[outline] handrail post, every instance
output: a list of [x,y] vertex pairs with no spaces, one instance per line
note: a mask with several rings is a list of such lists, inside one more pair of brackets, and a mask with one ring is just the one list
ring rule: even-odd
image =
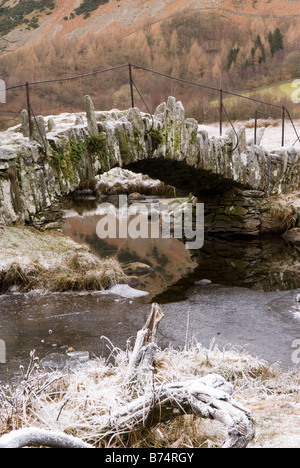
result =
[[220,114],[220,136],[222,136],[223,132],[223,91],[224,90],[220,89],[220,104],[219,108]]
[[239,145],[239,137],[237,131],[236,131],[231,119],[227,111],[225,106],[223,104],[222,107],[227,118],[229,122],[236,137],[236,145],[232,150],[228,150],[229,153],[233,153],[238,147]]
[[256,109],[255,114],[255,129],[254,140],[254,144],[257,145],[257,130],[258,116],[258,112]]
[[283,106],[282,111],[282,147],[286,146],[285,145],[285,106]]
[[33,132],[32,125],[31,109],[30,102],[30,95],[29,84],[30,83],[26,82],[26,90],[27,108],[28,115],[29,129],[29,137],[31,140]]
[[130,84],[131,100],[131,107],[133,108],[135,107],[134,102],[134,95],[133,84],[132,69],[132,65],[133,64],[129,63],[129,76]]
[[294,144],[294,146],[293,144],[294,147],[297,142],[300,142],[300,137],[294,123],[293,119],[290,114],[289,110],[286,108],[285,107],[285,111],[291,123],[295,133],[297,137],[297,139]]

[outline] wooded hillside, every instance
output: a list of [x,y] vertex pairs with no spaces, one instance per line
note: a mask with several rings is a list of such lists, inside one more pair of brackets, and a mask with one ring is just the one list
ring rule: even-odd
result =
[[[264,99],[273,102],[279,102],[298,113],[291,100],[267,91],[270,85],[300,77],[300,39],[298,18],[251,18],[240,24],[230,17],[214,12],[205,12],[195,9],[187,9],[161,22],[150,24],[133,33],[124,34],[123,30],[96,34],[89,32],[76,39],[62,35],[33,42],[0,57],[0,75],[6,82],[7,86],[24,82],[70,76],[111,67],[130,62],[182,78],[238,92],[265,87]],[[128,73],[124,70],[113,74],[56,85],[46,85],[35,88],[34,103],[36,113],[52,113],[83,110],[82,97],[87,93],[92,94],[98,110],[112,107],[127,108],[130,104]],[[209,93],[159,77],[135,71],[135,82],[151,110],[171,94],[182,100],[189,114],[201,120],[214,120],[217,110],[210,103],[219,96]],[[7,110],[20,111],[25,102],[24,91],[8,93]],[[229,106],[235,117],[237,105],[233,101]],[[137,103],[144,109],[137,93]],[[243,115],[243,110],[239,103],[238,110]]]

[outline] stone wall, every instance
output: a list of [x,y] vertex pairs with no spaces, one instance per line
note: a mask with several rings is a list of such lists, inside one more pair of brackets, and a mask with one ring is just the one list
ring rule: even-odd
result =
[[69,129],[68,134],[48,138],[47,156],[40,145],[36,142],[23,139],[17,143],[0,147],[0,223],[7,225],[29,223],[33,223],[35,219],[42,219],[47,211],[49,216],[56,211],[55,204],[63,196],[73,191],[84,181],[95,176],[97,172],[97,164],[83,147],[87,132],[80,128]]
[[[87,115],[68,115],[64,120],[60,116],[49,119],[48,123],[39,117],[39,130],[33,121],[34,140],[28,138],[29,125],[26,121],[26,112],[22,113],[22,125],[18,131],[8,133],[7,140],[0,145],[0,224],[11,224],[26,223],[40,226],[45,222],[55,222],[58,213],[56,203],[62,198],[81,186],[85,186],[97,175],[117,166],[124,167],[156,177],[170,185],[174,185],[188,194],[192,192],[206,203],[207,226],[212,232],[223,231],[256,234],[270,230],[271,221],[265,228],[263,218],[273,220],[278,231],[278,217],[273,218],[272,209],[278,197],[297,191],[300,183],[300,151],[286,148],[270,153],[262,147],[247,143],[243,127],[239,132],[239,147],[232,152],[236,142],[232,132],[220,138],[210,138],[206,132],[199,131],[197,120],[186,119],[184,109],[181,103],[172,98],[158,107],[153,117],[142,113],[136,108],[125,111],[95,112],[90,98],[85,96]],[[44,136],[47,152],[41,137],[40,132]]]
[[300,192],[294,192],[290,194],[271,197],[266,197],[263,192],[252,190],[240,190],[234,189],[222,194],[211,197],[205,201],[205,227],[207,232],[214,233],[225,233],[230,234],[256,236],[271,233],[281,234],[289,229],[298,225],[300,212]]

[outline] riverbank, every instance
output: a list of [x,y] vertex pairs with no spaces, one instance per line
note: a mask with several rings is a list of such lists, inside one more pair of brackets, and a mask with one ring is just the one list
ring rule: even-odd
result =
[[59,292],[66,291],[90,291],[107,289],[123,281],[125,276],[119,263],[113,259],[102,259],[92,253],[86,245],[78,244],[62,234],[54,231],[42,233],[32,228],[24,227],[0,227],[0,292],[25,292],[35,289],[42,289]]
[[[196,447],[221,447],[226,437],[226,429],[218,423],[205,421],[190,415],[180,416],[171,422],[163,422],[149,429],[107,439],[97,432],[97,422],[105,410],[114,406],[116,397],[129,399],[136,396],[134,392],[128,395],[128,386],[123,384],[128,368],[128,352],[122,344],[123,338],[116,342],[118,334],[126,328],[126,337],[133,335],[132,322],[136,328],[150,306],[130,300],[110,300],[91,295],[71,295],[33,296],[20,294],[12,295],[3,300],[4,318],[8,319],[7,299],[14,301],[11,310],[27,318],[21,323],[18,341],[23,342],[28,333],[30,349],[36,348],[41,357],[55,350],[61,353],[61,345],[83,351],[89,349],[91,355],[103,356],[95,347],[103,333],[119,347],[114,348],[107,342],[114,360],[108,362],[103,358],[91,360],[68,373],[64,371],[50,372],[42,368],[33,369],[25,383],[0,391],[0,435],[16,428],[32,426],[74,434],[98,447],[164,447],[173,448]],[[242,344],[254,342],[249,329],[258,335],[264,329],[264,340],[281,349],[278,331],[285,327],[277,320],[282,314],[282,324],[291,322],[295,335],[288,329],[281,342],[287,341],[291,353],[292,340],[298,338],[297,331],[295,294],[286,293],[270,295],[244,289],[221,288],[215,284],[204,286],[195,284],[190,293],[190,300],[164,305],[165,319],[162,324],[160,339],[162,346],[155,360],[155,385],[204,377],[209,374],[217,373],[234,385],[234,399],[252,411],[257,425],[255,439],[248,447],[299,447],[300,385],[300,371],[289,372],[231,347],[223,351],[222,340],[236,344],[241,340]],[[1,228],[0,239],[0,257],[1,285],[16,293],[38,288],[61,291],[68,286],[71,290],[94,275],[101,279],[101,290],[125,279],[118,261],[96,258],[89,249],[56,232],[41,233],[29,227]],[[11,365],[11,350],[15,345],[9,335],[16,336],[17,326],[12,321],[10,333],[5,322],[1,321],[3,336],[7,345],[9,365]],[[185,347],[179,342],[178,333],[189,339],[193,335],[198,339]],[[217,335],[218,346],[209,346],[205,340]],[[34,315],[35,304],[40,301],[40,323]],[[19,401],[21,406],[17,408],[7,403],[6,396],[12,401]],[[93,336],[93,343],[88,347],[85,336]],[[145,389],[150,392],[153,388],[153,379]],[[235,329],[234,316],[241,329]],[[273,331],[276,335],[268,336],[266,331]],[[24,354],[21,363],[27,368]],[[30,315],[26,315],[26,308],[30,306]],[[35,329],[34,334],[30,327],[33,322]],[[258,309],[259,322],[254,313]],[[86,320],[90,320],[90,327],[86,326]],[[85,282],[81,288],[88,288]],[[208,321],[211,329],[206,328]],[[229,338],[229,329],[233,336]]]
[[[169,421],[160,422],[153,427],[113,434],[100,433],[98,429],[107,411],[115,411],[124,404],[126,405],[139,396],[150,394],[158,386],[183,381],[194,381],[212,374],[217,374],[234,386],[233,399],[252,411],[256,425],[256,437],[249,447],[299,448],[300,386],[300,374],[296,372],[285,373],[277,367],[232,348],[226,351],[219,350],[217,346],[205,348],[195,341],[180,351],[172,348],[157,351],[153,370],[146,381],[127,383],[131,353],[115,348],[108,342],[114,362],[109,363],[102,359],[93,360],[79,366],[70,373],[48,373],[37,365],[38,361],[32,354],[29,370],[19,387],[1,392],[0,427],[1,435],[17,428],[33,427],[64,432],[80,438],[99,448],[109,447],[154,448],[220,448],[226,438],[226,428],[218,422],[204,420],[191,415],[180,416]],[[15,402],[12,406],[8,401]]]

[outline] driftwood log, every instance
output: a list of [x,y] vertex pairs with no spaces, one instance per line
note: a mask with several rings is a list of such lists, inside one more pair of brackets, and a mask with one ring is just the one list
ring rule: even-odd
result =
[[56,432],[35,428],[25,428],[23,429],[17,430],[5,435],[0,438],[0,449],[3,448],[11,449],[34,446],[42,446],[54,448],[94,448],[94,447],[75,437],[66,434],[62,432]]
[[139,398],[107,417],[106,423],[103,421],[102,431],[106,434],[125,431],[134,430],[144,427],[152,427],[160,422],[172,420],[180,415],[193,414],[198,417],[219,421],[228,428],[228,437],[222,448],[246,448],[255,436],[255,431],[252,413],[241,405],[232,399],[229,393],[229,385],[223,378],[217,375],[210,375],[203,378],[190,381],[168,384],[157,387],[151,394]]
[[128,380],[133,380],[139,374],[144,374],[150,371],[154,360],[157,349],[156,336],[159,324],[164,316],[161,308],[157,304],[153,304],[151,312],[144,327],[138,332],[134,348],[129,362],[127,376]]
[[[222,448],[246,448],[255,436],[255,425],[252,413],[232,398],[233,388],[223,377],[213,374],[201,378],[191,380],[160,385],[153,385],[152,389],[142,396],[134,399],[125,406],[105,415],[99,421],[98,434],[107,437],[123,432],[129,432],[148,427],[152,427],[161,422],[166,422],[185,414],[193,414],[197,417],[215,420],[227,426],[228,436]],[[144,328],[138,332],[136,342],[128,364],[127,381],[129,385],[133,380],[142,379],[154,370],[153,366],[157,347],[156,340],[156,334],[159,323],[164,316],[158,304],[153,304],[151,313]],[[34,445],[43,446],[73,448],[92,448],[92,446],[74,437],[61,433],[56,433],[34,428],[28,428],[12,432],[0,438],[0,448],[15,448]]]

